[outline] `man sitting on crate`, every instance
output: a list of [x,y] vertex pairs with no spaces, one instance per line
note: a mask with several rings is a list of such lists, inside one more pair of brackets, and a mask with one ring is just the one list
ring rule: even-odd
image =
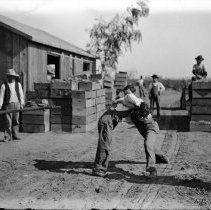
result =
[[[2,84],[0,91],[0,109],[3,110],[17,110],[21,108],[23,108],[24,102],[24,96],[22,88],[20,82],[18,82],[19,76],[15,71],[14,69],[9,69],[7,73],[6,72],[7,77],[7,81]],[[19,115],[19,111],[15,113],[8,113],[5,115],[4,132],[5,133],[4,137],[4,141],[6,142],[12,140],[21,140],[18,136]],[[0,115],[0,119],[3,119],[2,115]]]

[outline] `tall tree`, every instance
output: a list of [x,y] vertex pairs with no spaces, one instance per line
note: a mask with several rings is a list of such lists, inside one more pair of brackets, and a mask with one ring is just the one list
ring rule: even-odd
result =
[[97,23],[93,25],[93,26],[89,31],[90,41],[87,45],[88,51],[94,54],[99,57],[101,63],[101,67],[102,71],[106,72],[107,66],[113,69],[117,69],[118,60],[119,56],[129,49],[130,51],[133,42],[139,42],[141,39],[141,32],[138,25],[140,19],[149,15],[149,8],[146,2],[142,0],[137,1],[135,6],[128,7],[124,13],[120,14],[116,14],[111,21],[107,22],[102,18],[96,19]]

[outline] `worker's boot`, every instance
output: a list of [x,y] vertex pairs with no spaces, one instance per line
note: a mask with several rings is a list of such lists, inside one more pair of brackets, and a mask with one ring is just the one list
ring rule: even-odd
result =
[[155,154],[156,162],[156,164],[168,164],[169,162],[168,158],[166,156],[162,155]]
[[149,174],[149,178],[156,178],[157,176],[157,169],[155,167],[151,166],[149,167],[147,167],[146,172],[147,172],[151,173]]

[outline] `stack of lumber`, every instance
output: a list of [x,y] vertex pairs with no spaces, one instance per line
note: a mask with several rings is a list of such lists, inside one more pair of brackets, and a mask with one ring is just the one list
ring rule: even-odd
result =
[[100,87],[98,83],[94,82],[90,82],[86,81],[88,82],[79,82],[79,90],[77,91],[72,91],[72,132],[80,133],[81,132],[86,132],[92,130],[97,127],[97,121],[98,119],[102,114],[105,110],[105,90]]
[[211,82],[210,82],[197,81],[192,83],[192,93],[191,112],[190,131],[201,131],[210,132],[211,130]]
[[115,89],[119,89],[122,90],[126,85],[127,87],[127,72],[119,72],[115,75],[115,79],[114,84]]
[[22,115],[22,132],[29,133],[42,133],[46,132],[50,130],[50,116],[49,109],[45,109],[47,110],[41,110],[31,111],[23,112]]

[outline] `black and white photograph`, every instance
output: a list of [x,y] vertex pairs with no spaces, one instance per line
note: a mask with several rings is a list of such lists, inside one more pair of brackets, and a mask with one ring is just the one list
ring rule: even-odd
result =
[[211,0],[31,0],[0,0],[0,208],[5,209],[148,209],[192,209],[196,210],[211,209]]

